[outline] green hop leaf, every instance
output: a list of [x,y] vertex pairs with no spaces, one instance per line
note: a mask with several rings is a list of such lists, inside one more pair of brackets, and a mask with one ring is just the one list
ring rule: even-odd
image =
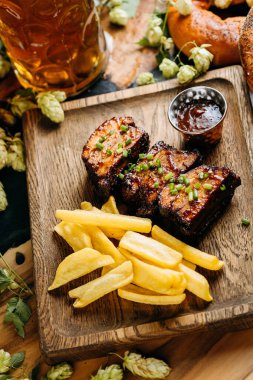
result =
[[8,322],[13,323],[19,336],[20,336],[24,338],[25,334],[24,330],[24,326],[27,322],[29,319],[31,315],[31,310],[30,308],[25,301],[20,298],[16,297],[12,297],[8,302],[7,305],[6,314],[5,312],[4,322]]
[[18,133],[12,138],[8,138],[8,148],[7,165],[8,167],[12,167],[14,171],[15,170],[20,172],[25,171],[26,167],[25,163],[24,150],[24,146],[23,142],[20,137],[20,133]]
[[155,83],[155,80],[153,74],[150,72],[144,72],[140,74],[139,75],[136,81],[136,82],[138,86],[146,85],[150,84]]
[[31,309],[25,301],[21,298],[19,298],[17,303],[16,305],[15,312],[19,317],[24,324],[27,323],[30,318],[32,313],[31,310]]
[[7,145],[5,141],[1,139],[0,140],[0,170],[6,166],[7,164],[7,158],[8,154],[7,149]]
[[36,108],[37,108],[37,105],[29,98],[23,97],[20,95],[16,95],[15,97],[10,100],[11,108],[12,113],[16,116],[21,118],[25,112],[31,109]]
[[1,80],[3,78],[7,75],[10,70],[11,66],[10,62],[5,59],[1,56],[0,59],[0,76]]
[[4,211],[7,208],[8,204],[8,203],[5,191],[4,190],[3,184],[0,181],[0,211]]
[[38,107],[41,109],[42,113],[55,123],[59,123],[64,121],[64,113],[59,101],[57,99],[52,93],[48,92],[42,92],[37,95],[36,100],[37,98]]
[[18,352],[11,356],[11,362],[10,364],[11,368],[15,369],[20,367],[22,364],[25,358],[25,353],[23,352]]
[[7,289],[11,283],[12,281],[10,277],[9,278],[8,274],[5,269],[0,269],[0,293]]
[[168,376],[171,370],[171,369],[164,361],[154,358],[144,358],[139,354],[135,353],[125,352],[123,360],[123,369],[127,368],[129,371],[135,375],[146,378],[153,378],[162,379]]
[[99,369],[96,374],[95,376],[91,376],[91,380],[122,380],[123,378],[123,371],[120,365],[114,364],[113,365],[105,367],[104,369],[100,368]]
[[47,373],[45,379],[46,380],[62,380],[67,379],[72,375],[73,371],[73,370],[72,366],[68,363],[66,362],[64,362],[52,367],[51,368]]
[[0,374],[2,374],[8,372],[11,366],[11,355],[7,352],[2,349],[0,351]]

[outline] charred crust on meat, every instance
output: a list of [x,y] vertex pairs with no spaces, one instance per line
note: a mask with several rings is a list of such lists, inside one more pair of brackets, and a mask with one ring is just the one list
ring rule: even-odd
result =
[[[149,147],[149,134],[141,128],[137,127],[132,117],[113,117],[111,120],[107,120],[96,129],[91,135],[83,148],[82,157],[88,173],[97,193],[102,199],[106,199],[115,189],[119,181],[118,176],[121,172],[129,163],[137,160],[140,152],[146,152]],[[124,158],[123,151],[127,151],[127,157]],[[125,143],[128,139],[128,144]]]
[[[168,172],[172,172],[175,179],[176,177],[201,163],[201,157],[198,151],[185,151],[179,150],[167,144],[163,141],[159,141],[148,151],[147,156],[150,155],[154,157],[151,161],[146,158],[142,160],[138,160],[136,167],[129,173],[124,178],[122,189],[122,196],[124,201],[132,206],[138,216],[152,216],[158,209],[158,195],[166,183],[165,177]],[[149,166],[148,170],[137,170],[144,166]],[[159,173],[157,162],[162,169],[162,173]]]
[[[196,183],[200,183],[200,188],[198,191],[198,199],[190,202],[184,186],[182,190],[175,195],[171,194],[170,189],[165,186],[159,195],[159,210],[171,232],[180,237],[185,237],[191,240],[198,240],[224,210],[227,205],[233,196],[235,190],[241,183],[240,178],[232,171],[225,167],[219,167],[203,165],[189,171],[186,175],[191,182],[189,186],[193,189]],[[199,177],[199,173],[208,173],[208,177],[200,182]],[[212,186],[212,190],[205,190],[203,185],[208,183]]]

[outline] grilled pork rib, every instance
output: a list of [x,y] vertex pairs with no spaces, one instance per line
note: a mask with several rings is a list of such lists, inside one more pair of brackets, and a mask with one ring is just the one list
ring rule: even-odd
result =
[[92,134],[83,148],[82,157],[89,175],[100,197],[107,198],[114,190],[118,182],[118,176],[123,169],[132,161],[136,161],[140,152],[147,152],[149,145],[149,134],[142,129],[137,127],[131,117],[115,117],[101,124]]
[[[185,177],[191,182],[183,185],[182,189],[176,192],[168,186],[164,187],[159,196],[159,209],[162,216],[166,217],[166,222],[169,222],[169,227],[175,232],[190,238],[200,237],[216,218],[219,216],[231,199],[236,188],[241,184],[241,180],[236,174],[226,167],[213,167],[202,165],[188,172]],[[191,200],[193,193],[195,189],[195,199]]]
[[184,173],[198,164],[200,160],[200,156],[198,152],[194,151],[190,152],[178,150],[168,145],[165,142],[161,141],[155,144],[148,152],[144,159],[139,159],[135,168],[124,177],[122,189],[122,195],[125,202],[131,204],[136,210],[136,214],[139,216],[151,216],[158,208],[158,194],[169,180],[166,176],[169,173],[175,179],[182,173]]

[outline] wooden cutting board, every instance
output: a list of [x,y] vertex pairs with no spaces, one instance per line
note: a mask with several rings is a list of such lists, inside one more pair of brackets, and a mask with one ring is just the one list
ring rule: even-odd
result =
[[[53,227],[57,222],[54,215],[55,210],[60,208],[69,209],[78,208],[82,200],[87,199],[100,206],[99,201],[95,198],[81,158],[82,147],[93,130],[106,119],[116,116],[125,115],[133,116],[137,125],[144,127],[150,135],[152,144],[161,139],[176,147],[181,147],[181,140],[177,132],[171,127],[167,118],[167,109],[170,101],[182,88],[174,79],[156,84],[68,102],[64,104],[66,118],[60,127],[53,127],[37,110],[29,112],[24,123],[24,134],[27,153],[27,173],[34,258],[34,269],[41,348],[49,360],[75,359],[100,356],[117,348],[130,346],[141,341],[171,335],[178,335],[192,331],[211,328],[235,329],[253,326],[253,238],[252,227],[246,228],[240,225],[241,218],[246,216],[253,220],[253,181],[252,177],[253,147],[252,112],[243,73],[240,67],[234,66],[210,72],[196,81],[218,89],[225,95],[228,103],[228,111],[224,127],[222,142],[206,157],[205,162],[214,165],[227,165],[242,177],[242,186],[238,188],[230,206],[200,244],[201,249],[217,255],[225,261],[225,269],[218,273],[201,270],[210,282],[214,300],[210,305],[188,293],[187,300],[179,307],[152,306],[137,304],[118,298],[115,292],[110,294],[81,310],[73,310],[72,302],[67,295],[68,290],[83,283],[83,278],[50,294],[46,291],[54,277],[57,266],[65,256],[71,252],[66,243],[53,233]],[[87,282],[95,277],[98,273],[93,273],[87,276]]]

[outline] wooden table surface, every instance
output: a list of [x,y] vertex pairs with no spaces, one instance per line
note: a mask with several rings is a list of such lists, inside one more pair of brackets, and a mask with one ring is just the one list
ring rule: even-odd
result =
[[[166,360],[173,369],[168,379],[173,380],[253,380],[253,328],[243,331],[230,333],[212,332],[202,332],[183,336],[179,338],[168,338],[144,344],[136,348],[145,354],[155,356]],[[125,31],[109,27],[107,19],[103,22],[105,29],[109,30],[114,40],[114,46],[112,50],[112,56],[105,75],[121,89],[129,86],[139,72],[151,70],[155,67],[155,52],[149,49],[145,49],[140,52],[137,46],[132,44],[143,36],[148,15],[154,8],[155,0],[141,1],[137,14],[138,22],[131,20]],[[22,351],[26,352],[25,366],[27,373],[39,362],[41,363],[40,375],[44,374],[48,368],[44,361],[39,348],[35,299],[33,296],[29,302],[33,310],[32,317],[26,327],[26,334],[25,339],[18,337],[12,325],[3,323],[7,295],[1,297],[0,308],[0,347],[11,353]],[[5,257],[8,261],[17,271],[22,276],[30,283],[32,283],[32,259],[31,242],[29,241],[14,249],[7,251]],[[110,356],[91,360],[81,361],[74,363],[74,374],[70,379],[77,380],[86,380],[102,365],[118,362],[118,357]],[[16,252],[22,252],[25,256],[25,262],[21,265],[15,264]],[[122,62],[122,53],[126,51],[130,52]],[[125,378],[130,379],[135,377],[129,374]]]

